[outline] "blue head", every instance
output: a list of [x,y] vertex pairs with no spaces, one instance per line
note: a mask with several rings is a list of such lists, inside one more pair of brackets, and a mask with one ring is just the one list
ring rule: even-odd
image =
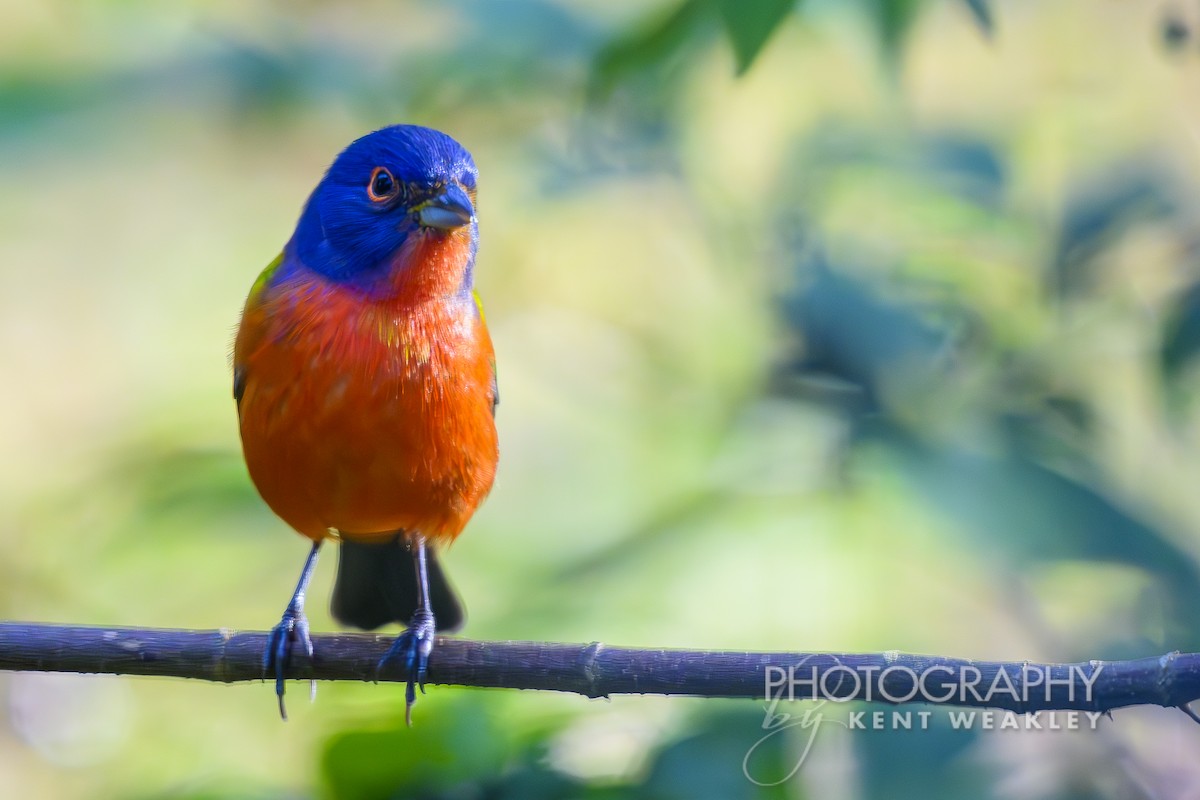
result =
[[471,156],[458,142],[440,131],[413,125],[394,125],[371,133],[351,143],[336,159],[310,197],[300,219],[292,243],[302,264],[332,280],[367,287],[376,286],[392,267],[396,253],[414,236],[446,236],[469,225],[471,242],[463,289],[469,289],[477,239],[474,205],[477,171]]

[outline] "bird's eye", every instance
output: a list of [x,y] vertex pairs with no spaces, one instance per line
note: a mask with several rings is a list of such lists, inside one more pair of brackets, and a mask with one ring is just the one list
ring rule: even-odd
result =
[[373,171],[368,186],[368,198],[377,203],[389,201],[396,197],[399,192],[399,185],[389,170],[384,167],[376,167]]

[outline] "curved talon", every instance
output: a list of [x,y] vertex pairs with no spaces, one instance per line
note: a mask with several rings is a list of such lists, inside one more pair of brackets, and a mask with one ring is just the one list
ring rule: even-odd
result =
[[[264,680],[273,669],[275,676],[276,690],[281,718],[286,722],[287,718],[284,700],[285,684],[285,674],[291,662],[293,644],[298,641],[303,645],[304,652],[311,661],[314,655],[314,648],[310,635],[309,625],[303,610],[307,587],[317,560],[321,545],[321,541],[315,541],[306,560],[293,595],[280,621],[270,632],[262,659],[262,676]],[[310,690],[310,697],[315,699],[316,685],[312,680]]]
[[404,673],[408,676],[405,694],[406,704],[405,714],[406,724],[411,727],[411,710],[416,701],[416,689],[419,685],[422,694],[426,693],[425,686],[429,657],[433,648],[435,632],[435,620],[431,613],[423,609],[418,609],[409,626],[396,640],[376,666],[377,676],[385,671],[387,663],[402,656]]
[[[263,657],[263,679],[273,670],[275,678],[275,686],[281,718],[285,721],[288,719],[284,700],[286,671],[291,664],[293,645],[298,642],[302,644],[305,654],[311,659],[314,653],[314,649],[307,620],[303,612],[293,607],[289,607],[278,624],[271,631]],[[310,696],[315,697],[316,684],[314,680],[311,684]]]

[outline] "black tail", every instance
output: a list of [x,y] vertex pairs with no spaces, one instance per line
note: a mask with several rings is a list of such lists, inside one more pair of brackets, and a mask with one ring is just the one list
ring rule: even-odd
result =
[[[331,610],[334,618],[343,624],[371,631],[392,621],[407,625],[416,609],[417,601],[416,573],[413,554],[402,534],[388,540],[371,543],[342,539]],[[441,566],[432,547],[427,547],[427,569],[431,605],[438,631],[454,630],[461,626],[465,613]]]

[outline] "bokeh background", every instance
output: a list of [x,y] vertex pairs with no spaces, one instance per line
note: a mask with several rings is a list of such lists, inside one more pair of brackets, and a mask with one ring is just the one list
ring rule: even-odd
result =
[[[481,170],[479,283],[499,356],[502,466],[493,495],[447,559],[469,608],[468,636],[742,649],[903,650],[992,659],[1111,659],[1200,649],[1200,213],[1200,5],[1147,0],[858,0],[587,0],[323,3],[7,0],[0,12],[0,617],[72,623],[264,629],[278,620],[308,547],[259,502],[241,463],[229,377],[230,340],[247,287],[288,237],[302,202],[337,150],[364,131],[402,120],[444,128],[472,150]],[[764,732],[761,703],[625,697],[602,701],[544,694],[437,688],[419,702],[414,729],[403,728],[402,687],[326,683],[311,707],[294,685],[289,724],[279,722],[269,686],[8,673],[0,677],[0,796],[17,798],[282,798],[1195,797],[1200,791],[1200,728],[1175,710],[1125,709],[1093,733],[952,732],[937,713],[930,731],[852,732],[824,726],[801,770],[773,788],[745,779],[742,758]],[[760,782],[786,777],[807,736],[775,736],[751,765]],[[334,558],[326,556],[310,596],[313,629],[325,631]]]

